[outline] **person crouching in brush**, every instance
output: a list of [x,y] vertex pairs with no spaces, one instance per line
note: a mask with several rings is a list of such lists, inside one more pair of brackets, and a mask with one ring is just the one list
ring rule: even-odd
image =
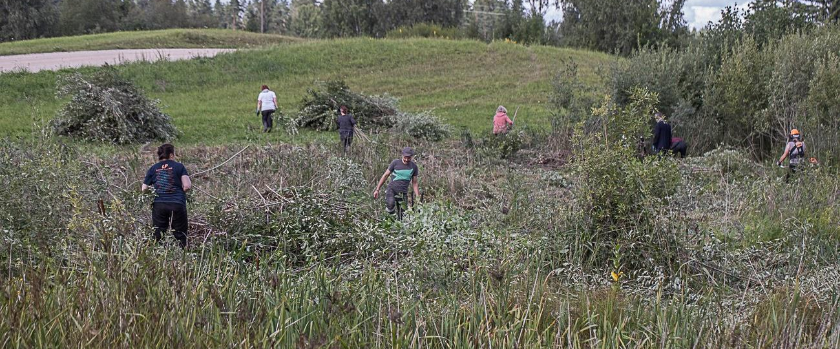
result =
[[344,156],[346,156],[352,143],[356,121],[351,114],[349,114],[346,106],[342,105],[339,109],[340,114],[335,121],[338,126],[338,130],[341,144],[343,148]]
[[493,120],[493,135],[501,135],[505,134],[509,131],[509,127],[513,127],[513,121],[508,117],[506,108],[500,105],[497,109],[496,113]]
[[182,249],[186,247],[187,240],[188,222],[186,203],[186,192],[191,189],[191,181],[187,170],[183,164],[175,161],[175,147],[170,144],[162,144],[157,151],[159,162],[149,168],[142,185],[141,190],[146,191],[153,187],[155,195],[152,212],[152,220],[155,228],[154,237],[156,242],[160,242],[163,233],[171,228]]

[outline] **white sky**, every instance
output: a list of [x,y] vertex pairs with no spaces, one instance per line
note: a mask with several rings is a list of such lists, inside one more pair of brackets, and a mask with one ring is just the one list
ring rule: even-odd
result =
[[[714,22],[720,19],[722,9],[727,6],[737,6],[744,9],[751,0],[732,1],[734,0],[687,0],[683,8],[684,17],[690,28],[701,29],[710,22]],[[555,20],[560,20],[562,17],[562,10],[552,8],[546,14],[546,21]]]

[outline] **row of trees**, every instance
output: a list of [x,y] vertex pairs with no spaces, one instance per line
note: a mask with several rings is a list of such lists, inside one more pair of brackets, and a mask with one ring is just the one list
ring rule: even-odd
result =
[[[246,24],[250,24],[249,29],[256,31],[269,31],[265,28],[278,28],[283,26],[278,15],[289,15],[287,3],[277,0],[255,1],[241,0],[227,0],[223,2],[219,0],[0,0],[0,42],[57,36],[75,35],[116,31],[121,30],[146,30],[176,28],[219,28],[246,29]],[[255,15],[255,10],[263,10],[263,16]],[[260,19],[269,20],[260,24]],[[276,18],[274,22],[270,22],[271,18]]]
[[[284,34],[307,37],[367,36],[382,37],[390,30],[400,27],[409,27],[417,23],[430,23],[443,27],[455,28],[463,25],[466,12],[486,12],[493,16],[483,14],[474,18],[489,19],[494,25],[497,16],[504,16],[512,10],[524,17],[522,1],[479,0],[474,6],[465,0],[400,0],[394,1],[374,0],[146,0],[0,0],[0,41],[23,40],[44,37],[74,35],[125,30],[144,30],[174,28],[222,28]],[[499,33],[484,31],[490,38]]]
[[[420,23],[446,28],[456,36],[489,40],[506,38],[521,42],[579,47],[626,55],[641,47],[685,47],[692,36],[683,15],[684,0],[365,0],[0,0],[0,41],[6,41],[122,30],[138,30],[197,27],[202,28],[222,28],[310,37],[385,36],[398,29],[407,29]],[[832,22],[840,18],[840,0],[755,0],[754,6],[779,7],[796,14],[795,20],[806,22]],[[550,7],[563,8],[562,21],[546,23],[542,15]],[[789,20],[777,12],[764,11],[769,20]]]
[[[509,38],[523,43],[561,44],[627,53],[639,44],[668,40],[687,32],[681,11],[683,0],[679,0],[670,7],[662,5],[661,0],[475,0],[185,0],[0,0],[0,41],[22,40],[43,37],[73,35],[124,30],[140,30],[195,27],[204,28],[223,28],[284,34],[307,37],[386,36],[388,32],[422,23],[457,29],[458,36],[488,40]],[[545,23],[542,15],[548,7],[562,7],[565,12],[563,23]]]

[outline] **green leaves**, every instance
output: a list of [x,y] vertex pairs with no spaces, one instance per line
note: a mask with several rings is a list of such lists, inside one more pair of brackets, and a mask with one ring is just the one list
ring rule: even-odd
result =
[[158,107],[158,102],[146,98],[142,92],[129,81],[120,77],[114,69],[105,69],[87,78],[78,73],[59,79],[58,97],[71,96],[70,100],[57,114],[51,122],[52,129],[55,134],[70,136],[84,140],[117,144],[137,143],[153,140],[169,140],[175,138],[178,133],[174,127],[170,116],[161,112]]

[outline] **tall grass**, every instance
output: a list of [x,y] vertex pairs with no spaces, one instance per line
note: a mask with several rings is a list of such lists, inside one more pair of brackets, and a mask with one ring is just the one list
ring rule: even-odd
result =
[[[204,347],[410,347],[729,348],[835,348],[840,342],[838,287],[838,242],[831,226],[808,219],[817,207],[823,207],[836,180],[829,174],[808,170],[798,178],[817,191],[785,194],[782,176],[748,161],[732,163],[724,151],[677,164],[684,183],[671,200],[681,206],[661,211],[650,228],[637,234],[671,234],[679,246],[637,248],[629,239],[638,236],[629,232],[611,260],[592,258],[591,246],[606,237],[584,235],[574,210],[581,202],[571,194],[580,181],[533,174],[550,172],[567,177],[567,169],[551,170],[534,165],[534,156],[558,151],[544,145],[559,143],[534,133],[519,154],[501,161],[483,136],[469,149],[455,141],[416,144],[424,203],[401,223],[384,217],[382,203],[369,199],[373,182],[406,141],[398,136],[372,135],[371,142],[354,147],[350,159],[335,158],[339,143],[252,144],[243,150],[238,146],[180,146],[178,155],[192,173],[195,190],[190,197],[190,245],[186,251],[149,242],[149,198],[137,192],[140,177],[154,159],[152,153],[114,148],[99,156],[83,145],[63,144],[49,138],[0,142],[0,197],[2,244],[0,248],[0,330],[3,347],[140,347],[163,346]],[[786,232],[778,239],[751,237],[749,230],[737,230],[737,221],[750,222],[757,218]],[[762,211],[772,199],[755,196],[762,191],[784,196],[788,206]],[[616,280],[609,276],[616,264],[635,265]],[[624,263],[656,257],[651,263]],[[667,259],[646,254],[668,252]],[[826,218],[837,209],[824,208]],[[720,205],[704,205],[715,198]]]

